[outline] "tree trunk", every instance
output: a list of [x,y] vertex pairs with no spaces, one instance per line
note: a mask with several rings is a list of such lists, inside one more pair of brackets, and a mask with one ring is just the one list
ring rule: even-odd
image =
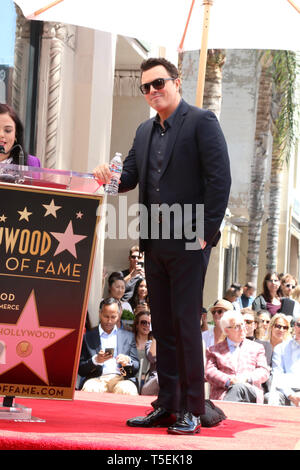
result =
[[268,142],[270,133],[271,119],[272,79],[268,69],[269,66],[263,58],[261,65],[256,120],[256,124],[254,153],[251,174],[249,210],[248,241],[247,266],[247,282],[251,282],[257,286],[258,269],[259,265],[259,256],[261,233],[264,210],[264,198],[267,163],[267,154]]
[[219,49],[210,49],[208,51],[206,68],[205,85],[204,89],[203,106],[204,109],[208,109],[214,112],[219,120],[220,116],[222,97],[222,69],[225,63],[226,57],[226,51]]
[[272,158],[272,166],[270,186],[269,199],[269,212],[268,223],[267,242],[266,259],[267,257],[266,266],[266,270],[269,272],[276,272],[277,268],[278,243],[279,237],[280,210],[281,190],[281,183],[282,171],[278,167],[276,160]]

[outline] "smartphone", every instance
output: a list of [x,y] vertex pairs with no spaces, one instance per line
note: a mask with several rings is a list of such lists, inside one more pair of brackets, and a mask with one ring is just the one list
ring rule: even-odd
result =
[[144,262],[140,261],[142,262],[138,262],[137,264],[137,268],[138,267],[142,269],[144,268]]
[[113,356],[114,354],[114,348],[105,348],[105,353],[108,353]]

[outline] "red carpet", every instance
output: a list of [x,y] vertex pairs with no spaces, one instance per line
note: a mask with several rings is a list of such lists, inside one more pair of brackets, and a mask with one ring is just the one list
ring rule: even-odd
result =
[[71,450],[75,449],[88,450],[104,449],[109,450],[184,450],[237,449],[285,450],[299,448],[300,436],[300,408],[290,407],[271,407],[262,405],[216,402],[229,418],[218,426],[213,428],[202,428],[201,434],[193,436],[169,436],[164,428],[151,429],[131,428],[126,425],[126,420],[131,417],[145,415],[151,409],[150,404],[154,397],[132,397],[108,394],[99,395],[82,392],[76,392],[74,401],[39,400],[20,398],[16,402],[32,408],[32,415],[46,420],[46,422],[24,422],[0,421],[0,449],[33,449],[38,450],[59,449]]

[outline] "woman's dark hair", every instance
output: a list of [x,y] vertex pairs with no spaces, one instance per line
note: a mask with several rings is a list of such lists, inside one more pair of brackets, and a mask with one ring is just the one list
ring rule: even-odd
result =
[[[146,315],[150,317],[151,315],[149,311],[145,310],[143,311],[141,311],[135,316],[133,326],[133,332],[136,338],[137,335],[137,331],[139,322],[141,316]],[[148,339],[148,340],[152,339],[152,332],[149,332]]]
[[[138,290],[140,285],[144,280],[145,282],[145,278],[141,277],[143,278],[138,279],[138,280],[135,285],[134,289],[133,294],[129,302],[133,310],[137,307],[139,301]],[[146,301],[148,304],[148,294],[146,297]]]
[[123,274],[119,271],[117,272],[115,272],[111,273],[108,279],[108,287],[110,288],[115,281],[117,280],[121,280],[125,283]]
[[[24,128],[22,123],[16,112],[14,111],[12,107],[6,104],[2,103],[0,103],[0,114],[8,114],[13,121],[14,121],[16,128],[16,144],[18,144],[22,147],[24,154],[24,160],[25,166],[27,163],[27,154],[24,149]],[[13,164],[19,164],[19,159],[20,149],[21,148],[17,147],[11,151],[11,156],[13,159]]]
[[[271,280],[271,278],[274,274],[276,276],[279,281],[279,277],[277,272],[268,272],[265,277],[263,281],[263,291],[261,295],[262,295],[267,302],[271,302],[272,300],[271,296],[270,295],[270,290],[269,292],[267,281]],[[279,289],[279,285],[278,283],[278,287]]]

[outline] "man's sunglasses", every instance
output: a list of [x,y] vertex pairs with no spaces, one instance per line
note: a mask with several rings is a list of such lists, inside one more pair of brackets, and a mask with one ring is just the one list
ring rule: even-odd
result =
[[175,78],[158,78],[150,82],[140,85],[140,90],[144,95],[149,93],[150,92],[150,88],[151,86],[156,90],[160,90],[164,88],[165,86],[165,82],[169,80],[175,80]]
[[291,284],[285,284],[285,287],[295,289],[296,286]]

